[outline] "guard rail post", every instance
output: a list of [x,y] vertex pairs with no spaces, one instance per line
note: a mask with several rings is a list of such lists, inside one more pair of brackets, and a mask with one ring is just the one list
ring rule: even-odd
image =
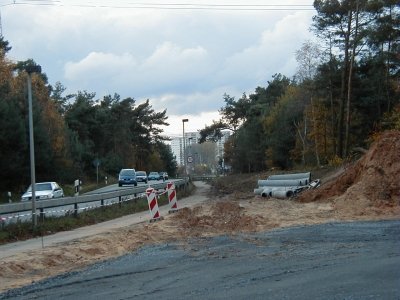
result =
[[39,216],[43,221],[45,216],[44,209],[44,208],[40,208],[40,210],[39,208],[40,212]]
[[74,203],[74,217],[78,217],[78,203]]

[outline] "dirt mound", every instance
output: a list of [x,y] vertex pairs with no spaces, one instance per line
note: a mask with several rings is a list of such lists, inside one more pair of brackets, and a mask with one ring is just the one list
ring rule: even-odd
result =
[[396,130],[383,132],[376,141],[371,146],[368,152],[358,161],[354,164],[344,169],[342,173],[335,179],[322,185],[319,189],[306,191],[298,196],[298,201],[302,202],[323,201],[334,201],[336,207],[340,208],[344,206],[348,209],[362,210],[368,207],[393,207],[400,206],[400,131]]
[[236,203],[226,201],[222,201],[211,205],[207,210],[201,207],[196,207],[192,209],[188,208],[183,208],[176,214],[175,218],[179,223],[182,231],[186,231],[189,236],[197,236],[207,234],[213,234],[221,232],[227,233],[242,232],[249,232],[254,231],[259,223],[257,216],[250,216],[245,214],[243,207]]

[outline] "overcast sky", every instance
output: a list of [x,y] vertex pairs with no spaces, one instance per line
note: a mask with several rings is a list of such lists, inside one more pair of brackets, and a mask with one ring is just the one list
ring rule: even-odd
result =
[[266,86],[273,74],[278,73],[291,77],[296,71],[295,51],[305,42],[313,37],[309,30],[314,12],[311,0],[213,0],[188,0],[122,1],[34,0],[15,1],[0,0],[0,6],[3,35],[12,48],[8,55],[12,60],[26,60],[31,58],[42,67],[42,71],[48,75],[50,85],[60,81],[67,89],[67,94],[82,91],[95,92],[97,99],[105,95],[117,93],[123,98],[132,97],[139,104],[148,99],[155,110],[160,111],[166,109],[170,126],[164,128],[165,133],[178,135],[182,133],[182,118],[188,118],[189,122],[185,124],[185,131],[196,131],[218,119],[218,109],[224,106],[223,97],[224,92],[238,99],[244,92],[252,94],[257,86]]

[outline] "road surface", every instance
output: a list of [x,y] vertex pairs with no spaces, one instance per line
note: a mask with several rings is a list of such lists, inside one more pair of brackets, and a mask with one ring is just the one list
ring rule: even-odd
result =
[[400,299],[400,221],[376,221],[374,222],[332,223],[310,226],[303,226],[281,229],[260,233],[197,239],[146,247],[127,255],[94,265],[78,272],[72,272],[1,294],[0,299],[72,299],[76,300],[105,299]]

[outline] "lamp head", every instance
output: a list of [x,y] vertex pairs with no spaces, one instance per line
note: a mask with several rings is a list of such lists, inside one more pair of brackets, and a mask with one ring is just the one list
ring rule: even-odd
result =
[[35,73],[41,73],[41,66],[37,65],[29,65],[25,67],[25,71],[30,74]]

